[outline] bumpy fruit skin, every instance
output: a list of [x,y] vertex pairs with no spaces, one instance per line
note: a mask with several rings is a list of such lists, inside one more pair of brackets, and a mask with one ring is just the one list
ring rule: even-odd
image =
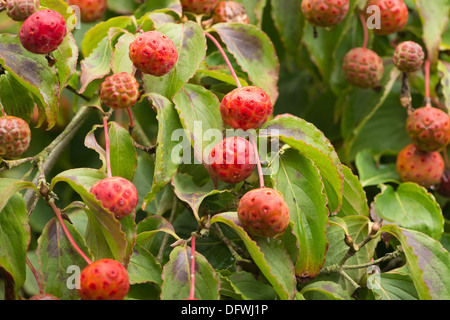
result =
[[269,95],[261,88],[254,86],[247,86],[243,87],[237,88],[225,95],[220,104],[220,110],[223,122],[235,129],[240,129],[245,130],[252,129],[256,129],[262,126],[273,112],[273,106]]
[[107,0],[69,0],[67,4],[76,6],[80,8],[80,18],[82,22],[93,22],[101,20],[104,16],[107,9]]
[[163,34],[157,31],[149,31],[139,35],[130,45],[129,50],[129,56],[135,67],[144,73],[156,76],[163,76],[172,70],[178,59],[178,54],[176,46],[170,38]]
[[100,87],[100,95],[103,103],[107,106],[116,109],[125,109],[131,107],[135,105],[139,96],[139,84],[134,76],[126,72],[121,72],[107,77]]
[[256,165],[256,155],[252,146],[247,140],[241,137],[229,137],[216,144],[210,152],[208,162],[213,173],[219,180],[229,183],[238,183],[249,177],[252,173]]
[[303,0],[301,4],[301,9],[306,18],[312,25],[320,27],[329,27],[334,26],[340,23],[345,17],[348,11],[349,7],[349,0]]
[[24,21],[30,16],[38,10],[40,6],[39,0],[6,0],[5,7],[7,15],[12,19],[16,21]]
[[408,9],[403,0],[369,0],[364,11],[367,19],[369,19],[373,13],[371,13],[371,10],[367,10],[368,7],[373,5],[377,6],[380,10],[380,15],[381,23],[380,28],[374,28],[373,30],[375,34],[382,35],[386,35],[394,33],[399,31],[403,29],[406,24],[408,20]]
[[428,189],[437,185],[440,183],[444,172],[444,162],[442,157],[439,152],[426,152],[419,149],[414,143],[408,145],[400,151],[397,157],[396,168],[401,180],[405,182],[414,182]]
[[0,119],[0,157],[8,159],[12,159],[20,157],[28,148],[30,143],[31,137],[31,133],[30,128],[27,122],[20,118],[13,116],[2,116]]
[[404,41],[397,45],[393,56],[393,60],[394,64],[400,71],[408,73],[418,71],[421,67],[425,58],[425,54],[422,48],[418,43],[411,41]]
[[51,9],[44,9],[36,12],[26,19],[21,28],[19,34],[21,43],[26,50],[36,54],[46,54],[57,49],[62,42],[67,33],[67,29],[66,22],[61,14]]
[[417,146],[420,149],[424,151],[441,151],[450,141],[450,118],[447,113],[439,109],[430,106],[426,106],[417,109],[408,116],[406,123],[406,130],[410,137]]
[[82,270],[80,277],[80,287],[78,291],[82,300],[123,300],[127,294],[130,286],[128,273],[124,266],[116,260],[110,259],[102,259],[92,263]]
[[103,207],[107,209],[114,214],[117,219],[121,219],[132,213],[136,206],[138,201],[138,193],[133,183],[122,177],[108,177],[97,182],[91,187],[90,191],[95,197],[98,200],[102,203]]
[[187,11],[192,12],[198,14],[210,14],[215,8],[219,0],[180,0],[183,10],[183,11]]
[[383,62],[376,52],[366,48],[358,47],[350,50],[344,57],[343,68],[344,75],[348,82],[355,86],[362,88],[374,88],[378,86],[383,75],[384,69]]
[[271,188],[258,188],[247,192],[241,199],[238,206],[237,212],[239,220],[246,231],[252,236],[269,237],[275,237],[283,233],[286,229],[290,220],[289,213],[289,209],[281,193]]
[[219,1],[216,7],[213,12],[213,23],[228,22],[237,22],[247,24],[249,24],[249,19],[244,6],[240,3],[233,1]]

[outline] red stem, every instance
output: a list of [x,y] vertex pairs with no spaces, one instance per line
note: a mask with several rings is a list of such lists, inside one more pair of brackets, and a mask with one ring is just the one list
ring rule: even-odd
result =
[[103,119],[105,138],[106,155],[107,169],[107,173],[108,177],[112,177],[110,159],[110,148],[109,135],[107,122],[107,118],[105,116]]
[[363,48],[367,48],[369,35],[367,25],[365,19],[365,18],[362,12],[359,12],[359,15],[361,22],[364,34],[363,44],[362,46]]
[[262,170],[261,162],[259,156],[259,152],[257,146],[256,141],[252,134],[250,134],[250,142],[254,149],[255,156],[257,163],[258,174],[260,183],[260,188],[264,188],[265,186],[264,182],[264,178]]
[[426,106],[430,106],[431,105],[430,94],[430,61],[427,59],[425,62],[424,66],[425,72],[425,102]]
[[129,127],[133,129],[135,125],[134,124],[133,118],[132,116],[131,109],[129,108],[127,108],[127,112],[129,117],[130,123],[129,122]]
[[44,292],[40,278],[36,270],[32,264],[28,257],[26,257],[26,262],[27,264],[31,270],[36,280],[38,286],[39,292],[40,294],[44,293]]
[[206,32],[205,33],[205,34],[216,46],[220,52],[224,59],[231,73],[238,88],[242,87],[242,86],[236,74],[234,69],[231,64],[231,63],[223,49],[220,44],[213,36]]
[[64,222],[61,214],[59,210],[56,206],[53,201],[49,201],[49,203],[61,225],[69,241],[74,248],[82,257],[88,264],[91,264],[92,262],[84,253],[78,246],[73,239]]
[[195,243],[196,237],[195,233],[192,237],[191,242],[191,280],[190,291],[189,300],[194,300],[195,288]]

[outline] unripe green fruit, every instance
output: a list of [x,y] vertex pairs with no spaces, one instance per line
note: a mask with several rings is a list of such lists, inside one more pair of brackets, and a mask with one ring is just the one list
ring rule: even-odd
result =
[[384,69],[383,62],[376,52],[366,48],[358,47],[350,50],[344,57],[343,69],[344,75],[348,82],[355,86],[362,88],[374,88],[378,86],[383,75]]
[[134,76],[130,74],[125,72],[121,72],[107,77],[100,87],[100,95],[103,103],[107,106],[116,109],[125,109],[131,107],[135,105],[139,97],[139,84]]
[[405,72],[413,72],[418,71],[421,67],[425,58],[425,54],[422,48],[418,43],[411,41],[404,41],[397,45],[393,56],[393,60],[394,64],[400,71]]
[[27,122],[20,118],[12,116],[2,116],[0,119],[0,157],[8,159],[12,159],[20,157],[28,148],[30,143],[31,137],[31,133],[30,128]]
[[301,9],[303,13],[306,18],[312,25],[320,27],[329,27],[334,26],[340,23],[345,17],[348,11],[349,7],[349,0],[303,0],[301,3]]
[[39,0],[5,0],[5,7],[7,15],[12,19],[16,21],[24,21],[30,16],[38,10],[40,6]]

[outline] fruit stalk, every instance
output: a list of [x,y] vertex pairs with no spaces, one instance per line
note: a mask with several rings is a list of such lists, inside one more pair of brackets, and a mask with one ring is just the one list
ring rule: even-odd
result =
[[367,48],[369,37],[368,29],[367,26],[366,22],[365,17],[362,12],[359,12],[359,15],[361,22],[364,34],[363,42],[362,46],[363,48]]
[[430,91],[430,63],[429,59],[427,59],[424,64],[425,78],[425,101],[424,101],[426,106],[431,106]]
[[260,185],[260,188],[264,188],[265,184],[264,183],[264,178],[262,170],[261,161],[260,162],[259,152],[257,146],[256,141],[253,135],[251,133],[250,136],[250,142],[254,149],[255,156],[257,167]]
[[63,230],[72,246],[88,264],[91,264],[92,262],[86,255],[78,246],[75,242],[67,228],[64,222],[61,214],[59,210],[52,200],[51,200],[47,202],[51,207],[53,210],[63,229]]
[[41,280],[36,270],[32,264],[28,257],[26,257],[26,262],[28,266],[32,272],[34,277],[35,277],[39,291],[40,294],[43,294],[44,292],[44,291]]
[[105,138],[106,157],[106,159],[107,173],[108,177],[112,177],[111,167],[110,160],[110,149],[109,134],[108,130],[107,117],[103,117],[104,130]]
[[231,63],[223,49],[218,41],[211,35],[207,32],[205,30],[205,35],[214,43],[223,57],[235,81],[238,88],[242,87],[242,86],[238,78],[234,69],[231,64]]

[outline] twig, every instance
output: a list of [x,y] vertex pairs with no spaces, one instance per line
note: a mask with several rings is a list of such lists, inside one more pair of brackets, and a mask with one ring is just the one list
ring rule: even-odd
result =
[[44,291],[42,285],[41,280],[36,270],[32,264],[28,257],[26,257],[26,262],[28,266],[32,272],[36,280],[39,291],[40,294],[44,293]]
[[112,177],[111,167],[110,158],[110,145],[109,136],[107,118],[109,117],[105,116],[103,118],[104,129],[105,139],[106,158],[107,170],[107,175],[108,177]]

